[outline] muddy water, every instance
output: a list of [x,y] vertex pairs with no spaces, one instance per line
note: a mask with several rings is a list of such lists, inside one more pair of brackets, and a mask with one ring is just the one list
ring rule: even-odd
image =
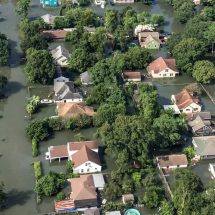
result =
[[[0,118],[0,181],[4,180],[9,198],[6,205],[6,209],[0,212],[3,215],[18,215],[16,214],[28,215],[47,212],[53,209],[53,199],[45,199],[40,206],[36,205],[33,189],[35,182],[31,164],[34,160],[31,155],[31,145],[29,141],[25,136],[25,131],[28,121],[25,117],[25,109],[26,97],[29,97],[27,90],[25,77],[23,73],[23,69],[20,63],[21,52],[19,44],[18,23],[19,21],[15,14],[14,8],[16,0],[10,0],[8,1],[0,1],[0,17],[2,18],[0,22],[0,32],[5,33],[11,41],[11,55],[9,68],[4,67],[0,68],[0,73],[6,75],[9,79],[9,83],[6,89],[7,91],[8,99],[0,102],[0,114],[3,118]],[[46,142],[41,143],[40,148],[41,155],[37,158],[43,162],[43,169],[44,173],[51,171],[64,171],[64,166],[56,162],[50,164],[44,161],[44,156],[48,146],[51,145],[64,144],[74,138],[74,133],[66,131],[67,132],[57,133],[53,138]],[[172,12],[168,5],[159,0],[158,3],[152,6],[145,6],[139,3],[132,6],[139,12],[144,11],[148,11],[151,13],[160,13],[164,15],[166,19],[166,24],[163,30],[167,32],[176,31],[180,31],[184,28],[172,18]],[[166,103],[170,95],[179,91],[183,86],[169,86],[166,84],[189,82],[193,82],[193,78],[184,77],[180,77],[171,81],[156,81],[155,83],[161,96],[161,103]],[[38,0],[33,0],[30,12],[30,17],[34,18],[46,13],[59,14],[59,9],[43,9],[40,5]],[[54,108],[50,106],[41,110],[37,117],[42,117],[54,114]],[[82,132],[87,138],[92,139],[94,130],[87,130]],[[210,110],[214,109],[209,100],[205,98],[206,109]],[[93,6],[98,13],[102,14],[105,12],[101,8]],[[126,6],[109,6],[105,8],[114,8],[120,10]],[[143,209],[143,214],[152,214],[152,211]],[[208,86],[208,89],[214,93],[214,86]]]

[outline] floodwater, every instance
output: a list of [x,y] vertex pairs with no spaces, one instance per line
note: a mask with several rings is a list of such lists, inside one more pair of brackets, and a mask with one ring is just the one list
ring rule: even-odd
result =
[[[47,174],[50,170],[59,172],[64,170],[64,166],[54,161],[51,165],[43,159],[48,146],[52,145],[63,144],[74,139],[74,132],[67,131],[55,134],[55,136],[49,140],[40,144],[40,156],[35,159],[31,157],[31,144],[25,135],[25,128],[28,123],[25,110],[26,99],[29,95],[24,73],[23,68],[20,64],[21,53],[19,41],[19,35],[18,26],[19,20],[15,14],[15,8],[16,0],[0,1],[0,17],[2,18],[0,22],[0,32],[6,34],[9,38],[11,42],[11,48],[10,67],[4,67],[0,68],[0,73],[6,75],[9,79],[9,83],[6,88],[8,99],[0,101],[0,180],[4,181],[8,195],[8,199],[5,210],[0,212],[1,215],[15,215],[19,214],[26,215],[31,215],[53,211],[53,199],[45,199],[41,205],[37,206],[35,201],[34,188],[35,182],[32,164],[34,160],[41,160],[43,163],[43,172]],[[132,5],[138,12],[145,11],[152,13],[160,13],[164,15],[166,19],[166,24],[163,31],[169,32],[173,31],[175,32],[180,31],[184,28],[172,18],[172,13],[170,7],[161,0],[157,2],[159,3],[152,6],[146,6],[140,3]],[[184,76],[171,80],[156,81],[155,83],[161,96],[160,101],[164,103],[168,102],[171,94],[179,91],[184,86],[180,85],[174,86],[169,84],[189,82],[193,82],[194,79]],[[38,0],[33,0],[30,12],[30,17],[34,18],[46,13],[59,14],[59,9],[43,9],[40,5]],[[36,116],[39,117],[49,116],[54,114],[54,106],[43,108]],[[205,105],[205,109],[213,111],[214,107],[206,96],[203,100]],[[82,130],[85,137],[89,139],[93,138],[94,129]],[[103,14],[104,10],[99,7],[93,6],[99,14]],[[120,10],[126,6],[109,6],[105,8],[112,8]],[[143,213],[147,215],[154,213],[153,211],[143,209]],[[208,86],[208,90],[214,93],[214,86]],[[160,54],[166,54],[163,49]]]

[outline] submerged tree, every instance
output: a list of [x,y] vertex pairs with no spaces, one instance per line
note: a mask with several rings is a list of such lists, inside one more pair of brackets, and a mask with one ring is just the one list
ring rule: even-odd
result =
[[8,62],[8,60],[10,52],[9,42],[6,36],[6,35],[0,33],[0,65],[6,65]]
[[6,195],[4,191],[4,186],[3,182],[0,182],[0,208],[3,206],[6,198]]
[[19,16],[20,15],[24,17],[27,17],[28,16],[28,12],[31,1],[32,0],[18,0],[16,7],[16,12]]

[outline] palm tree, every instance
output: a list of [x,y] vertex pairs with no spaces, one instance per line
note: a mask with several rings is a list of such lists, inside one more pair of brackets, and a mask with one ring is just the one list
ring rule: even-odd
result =
[[26,107],[26,110],[29,115],[29,119],[31,119],[31,117],[35,110],[35,107],[30,103],[28,103]]

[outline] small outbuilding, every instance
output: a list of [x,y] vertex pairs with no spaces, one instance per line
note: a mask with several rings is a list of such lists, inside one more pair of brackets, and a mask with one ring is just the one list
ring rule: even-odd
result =
[[134,200],[134,195],[132,194],[125,194],[123,195],[122,196],[122,200],[123,204],[125,204],[129,202],[132,202],[133,204]]
[[121,212],[119,211],[108,211],[110,212],[105,212],[105,215],[121,215]]
[[103,174],[92,174],[93,179],[95,187],[99,190],[103,190],[105,185],[105,183],[104,179]]

